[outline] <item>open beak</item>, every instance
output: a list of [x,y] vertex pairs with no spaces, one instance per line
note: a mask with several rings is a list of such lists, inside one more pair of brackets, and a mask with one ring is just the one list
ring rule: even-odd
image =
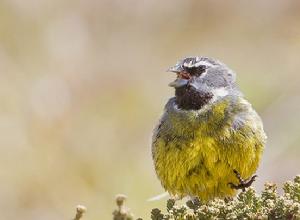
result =
[[176,80],[168,84],[170,87],[178,88],[184,86],[188,84],[189,80],[181,78],[177,78]]
[[170,83],[169,84],[170,87],[178,88],[184,86],[188,84],[189,80],[188,78],[183,77],[183,74],[181,74],[185,71],[184,70],[181,65],[178,65],[178,64],[168,69],[167,72],[172,72],[177,73],[177,79],[174,81]]
[[177,65],[171,67],[166,71],[169,72],[179,73],[185,70],[183,68],[180,64],[175,64]]

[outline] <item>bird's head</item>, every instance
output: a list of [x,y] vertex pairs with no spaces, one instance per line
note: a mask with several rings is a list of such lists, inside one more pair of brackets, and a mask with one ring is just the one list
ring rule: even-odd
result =
[[235,89],[235,74],[224,64],[214,59],[205,57],[188,57],[184,59],[179,61],[178,61],[176,65],[168,69],[169,72],[173,72],[177,74],[177,79],[168,85],[175,88],[176,103],[179,108],[185,110],[196,110],[200,109],[205,105],[210,102],[216,101],[229,94]]

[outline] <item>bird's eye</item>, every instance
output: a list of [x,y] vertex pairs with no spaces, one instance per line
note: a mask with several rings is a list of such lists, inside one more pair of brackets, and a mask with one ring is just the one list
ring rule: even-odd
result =
[[207,67],[204,65],[199,65],[201,66],[186,67],[184,67],[185,71],[189,73],[191,76],[195,76],[197,77],[201,75],[203,73],[204,73]]

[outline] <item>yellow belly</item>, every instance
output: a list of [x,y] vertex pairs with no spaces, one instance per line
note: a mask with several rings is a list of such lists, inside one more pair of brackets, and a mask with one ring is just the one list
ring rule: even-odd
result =
[[252,146],[232,149],[226,149],[226,147],[216,146],[216,143],[211,138],[205,138],[201,144],[196,141],[192,143],[186,143],[178,147],[178,143],[168,143],[168,146],[165,145],[165,141],[158,140],[156,144],[156,169],[163,186],[173,195],[186,196],[186,195],[197,196],[203,200],[207,200],[214,197],[220,197],[231,196],[235,194],[235,190],[231,189],[228,185],[229,182],[238,183],[237,179],[233,172],[233,168],[239,171],[242,177],[249,178],[255,171],[258,165],[260,152],[254,152]]
[[[196,196],[203,200],[207,200],[217,197],[221,197],[233,196],[236,191],[231,188],[228,183],[238,184],[238,181],[233,171],[235,169],[246,179],[251,177],[257,169],[263,149],[264,141],[264,134],[259,122],[256,127],[256,119],[250,120],[241,128],[237,131],[230,130],[230,122],[220,128],[217,124],[218,120],[218,115],[214,114],[213,122],[207,121],[196,126],[193,125],[193,116],[181,119],[178,115],[172,115],[166,119],[166,123],[161,125],[159,132],[155,135],[152,148],[155,167],[158,176],[163,186],[170,194],[180,196]],[[223,112],[222,108],[219,112]]]

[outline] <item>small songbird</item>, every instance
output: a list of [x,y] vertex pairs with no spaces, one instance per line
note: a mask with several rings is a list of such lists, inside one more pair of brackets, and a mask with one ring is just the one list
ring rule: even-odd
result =
[[153,134],[152,147],[152,154],[156,172],[164,188],[173,196],[180,198],[187,196],[207,201],[216,197],[221,198],[234,196],[237,190],[249,187],[255,179],[256,175],[252,176],[256,171],[264,149],[266,138],[261,119],[239,90],[235,81],[235,73],[224,64],[215,59],[204,57],[188,57],[180,61],[167,71],[177,73],[177,79],[168,85],[175,88],[175,97],[170,98],[165,107],[164,112]]

